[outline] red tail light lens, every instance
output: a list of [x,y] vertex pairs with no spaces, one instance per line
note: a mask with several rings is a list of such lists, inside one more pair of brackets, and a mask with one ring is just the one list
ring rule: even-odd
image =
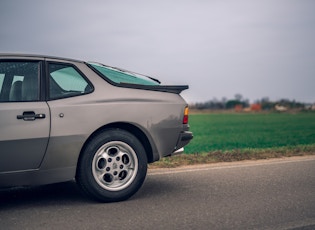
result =
[[184,111],[183,124],[188,124],[188,119],[189,109],[187,106]]

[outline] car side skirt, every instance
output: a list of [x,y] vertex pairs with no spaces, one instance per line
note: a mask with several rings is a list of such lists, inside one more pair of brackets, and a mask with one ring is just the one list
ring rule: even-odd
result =
[[39,170],[41,169],[23,171],[19,171],[7,173],[0,173],[0,187],[3,188],[7,187],[28,186],[41,185],[69,181],[74,179],[76,171],[76,167],[69,167],[67,168],[62,168],[46,170]]

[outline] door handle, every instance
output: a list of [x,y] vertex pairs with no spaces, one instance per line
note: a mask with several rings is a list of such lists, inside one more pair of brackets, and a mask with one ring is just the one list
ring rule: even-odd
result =
[[21,115],[17,115],[17,119],[23,119],[25,121],[32,121],[36,119],[43,119],[45,118],[45,114],[35,114],[35,112],[31,111],[26,111]]

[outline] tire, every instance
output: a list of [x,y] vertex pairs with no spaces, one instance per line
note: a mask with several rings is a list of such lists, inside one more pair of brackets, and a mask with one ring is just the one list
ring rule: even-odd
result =
[[146,153],[143,146],[137,138],[129,132],[119,129],[110,129],[94,137],[86,146],[81,154],[78,164],[76,180],[81,189],[90,197],[102,202],[113,202],[126,200],[136,193],[142,185],[145,179],[147,172],[147,160]]

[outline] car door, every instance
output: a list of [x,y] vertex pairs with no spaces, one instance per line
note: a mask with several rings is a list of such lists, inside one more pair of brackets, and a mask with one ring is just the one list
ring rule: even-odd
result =
[[44,156],[48,143],[50,128],[50,115],[49,108],[46,102],[40,100],[41,71],[42,61],[16,60],[0,60],[0,173],[7,172],[24,170],[37,169],[40,165]]

